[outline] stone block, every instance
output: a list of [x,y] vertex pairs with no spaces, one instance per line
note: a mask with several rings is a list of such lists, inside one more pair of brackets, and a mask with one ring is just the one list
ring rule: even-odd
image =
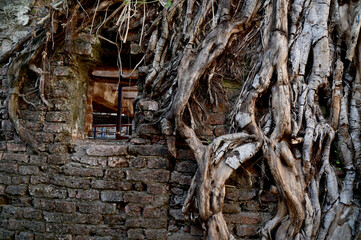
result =
[[30,178],[30,176],[13,176],[12,179],[12,181],[11,181],[13,185],[25,184],[29,184]]
[[70,224],[72,225],[68,225],[69,233],[73,234],[74,235],[90,235],[90,231],[92,230],[92,226],[85,225],[81,224]]
[[70,159],[69,155],[65,154],[57,155],[51,154],[53,155],[49,155],[48,159],[48,163],[51,164],[58,165],[62,165],[67,163],[71,160]]
[[92,156],[106,156],[110,157],[111,156],[115,156],[126,155],[127,153],[127,145],[92,145],[91,147],[86,150],[87,155]]
[[13,239],[15,234],[15,232],[14,231],[10,231],[1,227],[0,228],[0,239],[6,240],[11,239]]
[[129,162],[130,166],[130,167],[139,168],[144,168],[146,166],[147,162],[145,158],[139,157],[135,157],[137,158],[130,158]]
[[167,230],[163,229],[145,229],[145,235],[147,239],[152,240],[166,240],[167,238]]
[[125,221],[125,214],[123,213],[119,214],[113,215],[107,215],[103,216],[103,220],[105,225],[112,226],[123,226]]
[[45,122],[44,125],[43,131],[53,133],[57,133],[70,132],[70,128],[68,124],[62,123],[57,123]]
[[4,161],[13,161],[27,163],[29,162],[29,155],[25,154],[17,153],[8,153],[8,152],[3,154],[1,159]]
[[74,213],[76,210],[76,204],[74,202],[64,201],[55,201],[55,211],[60,212],[70,213]]
[[141,217],[141,213],[142,209],[141,205],[134,203],[130,203],[125,206],[125,215],[127,218],[132,217]]
[[191,229],[190,231],[191,235],[196,236],[203,236],[202,226],[201,228],[201,226],[197,224],[198,225],[193,225],[192,224]]
[[100,223],[102,219],[101,215],[90,214],[74,213],[68,213],[48,212],[43,212],[44,218],[45,221],[51,223],[66,223],[87,224],[94,224],[96,225]]
[[38,185],[29,185],[29,191],[30,195],[34,197],[44,198],[57,198],[62,199],[66,198],[67,194],[67,191],[64,189],[56,187],[51,185],[40,184]]
[[49,183],[50,178],[49,174],[42,173],[36,176],[31,176],[30,183],[34,185],[41,184],[45,184]]
[[115,214],[116,212],[116,204],[104,203],[78,203],[77,206],[79,212],[83,213],[96,214],[100,215],[107,214]]
[[78,162],[91,166],[99,166],[104,167],[106,166],[108,161],[107,162],[107,157],[98,157],[88,156],[80,157],[73,156],[72,159],[73,160],[77,162]]
[[66,112],[59,111],[55,112],[47,112],[45,117],[45,121],[50,122],[66,122],[68,120],[69,116],[69,112]]
[[114,238],[107,236],[105,237],[101,236],[76,236],[75,240],[111,240]]
[[155,218],[159,219],[160,218],[167,219],[168,212],[168,208],[166,207],[158,207],[148,206],[144,208],[143,213],[143,217],[146,218]]
[[51,144],[47,145],[47,151],[52,154],[62,154],[66,155],[69,151],[69,148],[67,144],[59,143],[54,143],[56,144]]
[[26,175],[35,175],[39,174],[39,167],[37,166],[19,166],[19,174]]
[[195,157],[193,153],[190,149],[178,149],[177,152],[177,159],[190,160],[195,160]]
[[180,161],[182,162],[177,162],[176,165],[175,170],[182,173],[195,173],[197,166],[196,162],[192,161]]
[[9,185],[11,186],[7,186],[5,190],[6,193],[12,195],[18,195],[22,196],[26,194],[27,190],[27,185]]
[[46,164],[47,162],[47,156],[40,156],[36,155],[32,155],[31,154],[29,163],[33,165],[42,166]]
[[38,221],[42,220],[42,211],[34,209],[35,208],[23,208],[22,210],[23,216],[25,219],[34,220],[38,220]]
[[175,219],[173,220],[180,221],[184,221],[184,214],[183,214],[181,209],[170,209],[169,214],[171,216]]
[[103,175],[103,170],[98,168],[89,168],[77,167],[69,165],[62,167],[63,170],[66,175],[74,176],[91,177],[102,177]]
[[[136,132],[138,136],[150,136],[159,135],[161,134],[160,129],[151,124],[141,124],[137,127]],[[138,146],[146,146],[144,145],[135,145]]]
[[5,151],[7,147],[7,143],[5,142],[0,142],[0,151]]
[[187,240],[197,240],[201,239],[199,237],[193,236],[188,233],[181,231],[174,233],[169,235],[167,238],[167,240],[180,240],[178,239]]
[[[37,132],[36,134],[36,138],[41,142],[46,143],[50,143],[54,142],[54,135],[53,133],[43,132]],[[61,134],[56,134],[59,135]]]
[[139,228],[135,228],[133,229],[129,229],[127,232],[127,239],[134,239],[138,240],[145,239],[145,237],[143,233],[143,229]]
[[117,168],[115,169],[107,169],[105,172],[105,174],[104,179],[107,180],[120,180],[124,179],[125,175],[123,169],[119,169]]
[[133,186],[132,183],[128,182],[119,182],[113,181],[97,180],[93,180],[91,183],[92,188],[96,189],[107,190],[112,190],[125,191],[132,190]]
[[54,208],[55,204],[54,200],[43,199],[39,199],[35,198],[35,200],[34,198],[32,202],[34,207],[34,208],[47,211],[52,211]]
[[29,232],[22,232],[18,233],[15,237],[15,240],[34,240],[34,234]]
[[131,154],[143,156],[161,156],[165,157],[168,156],[168,150],[166,146],[162,145],[132,145],[130,146],[129,147],[129,151]]
[[227,214],[235,213],[239,213],[241,212],[241,208],[239,203],[225,203],[223,209],[223,213],[229,213]]
[[50,183],[54,185],[71,188],[84,189],[89,189],[90,187],[90,181],[91,180],[80,177],[74,177],[55,174],[51,175],[49,182]]
[[142,228],[161,229],[166,229],[167,227],[167,219],[154,219],[150,218],[146,219],[142,218],[127,218],[125,223],[125,227],[128,228]]
[[192,180],[192,176],[188,176],[175,171],[171,173],[171,177],[170,182],[173,183],[183,185],[190,185]]
[[234,214],[224,214],[224,217],[227,223],[230,224],[238,224],[253,225],[260,224],[262,220],[261,214],[260,213],[246,212],[240,212],[242,213]]
[[78,190],[76,196],[76,198],[86,200],[99,200],[99,195],[100,195],[98,190],[90,189],[88,190]]
[[147,164],[148,168],[155,169],[167,169],[169,166],[169,160],[167,158],[163,158],[157,157],[159,158],[148,158],[148,162]]
[[124,157],[109,157],[108,160],[108,166],[113,168],[116,167],[128,167],[129,165],[128,160]]
[[3,184],[10,185],[12,181],[10,176],[9,175],[4,173],[0,173],[0,184]]
[[121,202],[123,201],[122,192],[118,191],[101,191],[101,200],[105,202]]
[[147,185],[147,193],[149,194],[158,195],[163,194],[167,194],[169,191],[169,186],[166,184],[150,183],[148,184]]
[[126,172],[127,180],[136,181],[141,181],[145,183],[156,183],[154,182],[164,183],[168,182],[170,177],[170,171],[160,169],[154,170],[147,169],[145,170],[127,170]]
[[146,205],[147,204],[152,204],[154,201],[155,197],[151,195],[149,195],[143,192],[128,192],[126,193],[125,193],[123,198],[125,203],[134,203]]
[[227,200],[236,201],[247,201],[251,200],[256,197],[257,194],[255,189],[244,189],[230,188],[226,188],[226,198]]
[[18,152],[22,152],[26,151],[26,144],[18,143],[8,143],[6,144],[7,146],[7,150],[10,151]]

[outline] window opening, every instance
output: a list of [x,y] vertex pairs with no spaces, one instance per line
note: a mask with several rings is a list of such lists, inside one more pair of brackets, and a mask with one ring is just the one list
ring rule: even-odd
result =
[[137,88],[138,70],[122,68],[122,72],[125,77],[121,77],[119,68],[107,67],[98,67],[91,70],[90,74],[92,83],[92,90],[91,99],[87,102],[91,104],[92,113],[91,130],[88,135],[93,138],[117,139],[117,140],[130,138],[132,132],[132,123],[134,115],[133,101],[137,95]]

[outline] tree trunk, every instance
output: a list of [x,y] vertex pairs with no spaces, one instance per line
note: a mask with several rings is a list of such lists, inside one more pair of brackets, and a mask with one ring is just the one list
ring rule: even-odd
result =
[[[155,52],[161,55],[167,54],[173,56],[159,65],[155,60],[152,71],[147,77],[145,96],[156,96],[158,78],[163,68],[169,71],[178,69],[175,77],[162,81],[163,85],[168,82],[169,88],[168,95],[162,99],[164,108],[168,110],[162,120],[163,132],[171,136],[174,128],[186,140],[196,157],[198,168],[182,210],[187,215],[193,205],[197,202],[199,217],[203,221],[206,239],[232,239],[222,214],[225,192],[225,183],[233,171],[246,161],[250,161],[257,152],[261,151],[268,164],[280,195],[278,214],[265,225],[261,232],[263,239],[346,239],[357,238],[356,222],[359,216],[359,209],[353,194],[356,178],[359,178],[361,149],[360,142],[360,44],[359,36],[361,3],[355,1],[345,2],[318,0],[311,1],[297,0],[291,2],[284,0],[231,2],[233,1],[205,1],[197,8],[192,1],[177,1],[166,13],[161,26],[161,36],[165,36],[162,40],[167,42],[170,35],[181,35],[187,44],[177,56],[172,55],[178,47],[172,40],[170,47],[162,49],[163,44],[158,43]],[[250,72],[231,114],[233,133],[221,136],[209,144],[202,143],[195,130],[194,118],[187,124],[184,113],[191,112],[190,117],[196,114],[189,104],[203,77],[212,79],[212,69],[217,68],[217,59],[229,49],[233,38],[237,38],[240,50],[258,44],[261,48],[259,61],[254,63],[254,73]],[[186,9],[186,13],[178,16],[186,24],[181,28],[169,28],[174,19],[169,16],[174,8]],[[267,96],[269,104],[263,109],[257,109],[258,103]],[[344,180],[337,177],[336,168],[342,168],[345,173]],[[336,163],[330,156],[333,151],[340,157],[340,163]],[[257,24],[261,24],[261,29],[255,34]],[[260,118],[255,113],[264,113]],[[196,17],[192,22],[190,16]],[[235,56],[243,54],[239,51]],[[207,22],[213,24],[208,27]]]
[[[228,0],[177,0],[173,1],[159,1],[162,5],[160,12],[146,29],[142,29],[141,42],[146,49],[145,63],[151,68],[145,79],[142,97],[157,100],[161,106],[157,121],[161,123],[162,132],[166,135],[170,152],[175,155],[175,134],[182,136],[194,153],[198,167],[184,203],[183,212],[188,215],[196,208],[203,225],[205,239],[233,239],[222,214],[225,194],[225,182],[235,170],[247,161],[254,161],[256,153],[261,153],[268,164],[279,193],[278,212],[260,231],[261,239],[357,239],[360,235],[360,203],[355,194],[360,179],[361,169],[360,115],[361,107],[361,40],[359,36],[360,28],[361,1],[345,0],[244,0],[240,1]],[[216,105],[224,92],[219,84],[226,69],[235,78],[246,79],[230,114],[232,132],[218,137],[206,144],[194,130],[202,124],[198,121],[201,110],[196,106],[199,96]],[[97,12],[121,1],[107,2],[89,10],[83,22],[77,12],[92,4],[78,2],[67,15],[67,23],[63,34],[58,34],[64,41],[67,50],[71,49],[71,38],[86,26],[93,26]],[[124,41],[132,27],[130,23],[131,14],[141,2],[125,1],[105,19],[100,21],[99,29],[113,17]],[[9,76],[16,82],[21,78],[15,69],[23,56],[30,65],[37,52],[30,47],[27,53],[19,56],[10,66]],[[10,114],[20,134],[27,139],[27,132],[18,124],[16,114],[17,84],[13,84],[15,89],[9,101]],[[52,33],[54,19],[48,25],[48,38]],[[344,177],[339,177],[336,171],[343,169]],[[248,61],[250,67],[241,66],[242,61]],[[225,54],[232,57],[227,59],[227,64],[223,63]],[[35,71],[41,79],[41,71]],[[57,12],[59,6],[53,7]]]

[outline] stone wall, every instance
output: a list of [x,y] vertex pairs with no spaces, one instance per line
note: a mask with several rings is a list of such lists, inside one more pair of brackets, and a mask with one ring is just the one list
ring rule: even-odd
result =
[[[19,100],[19,117],[34,136],[41,140],[42,144],[40,151],[36,152],[18,137],[4,107],[1,113],[0,148],[0,239],[67,239],[71,240],[136,239],[203,239],[200,221],[193,222],[185,218],[181,211],[190,183],[196,169],[196,164],[191,152],[180,139],[177,140],[178,150],[177,159],[170,157],[163,138],[156,127],[146,123],[139,125],[138,136],[126,141],[81,139],[73,140],[72,130],[74,125],[74,119],[85,119],[75,115],[82,111],[83,104],[75,104],[81,96],[74,97],[75,90],[68,89],[80,84],[75,81],[85,82],[81,75],[74,75],[74,66],[54,65],[54,75],[47,85],[47,99],[55,105],[52,109],[35,108]],[[247,166],[247,170],[241,169],[235,172],[227,183],[226,203],[224,207],[225,218],[237,239],[259,238],[257,231],[276,211],[276,197],[267,191],[260,194],[260,161],[253,166]],[[225,128],[225,119],[224,114],[212,110],[207,120],[211,130],[205,137],[214,138],[217,128]],[[2,70],[0,76],[3,84],[0,93],[0,104],[6,107],[7,88],[5,70]]]
[[[177,159],[170,157],[163,137],[156,126],[150,124],[154,110],[154,102],[144,102],[139,105],[137,116],[137,135],[128,141],[100,140],[90,140],[86,138],[86,133],[89,129],[86,124],[91,116],[87,94],[91,85],[88,79],[88,69],[99,60],[99,53],[96,49],[99,43],[91,36],[85,35],[74,42],[73,55],[74,61],[69,61],[61,51],[51,57],[51,68],[46,78],[45,97],[53,106],[47,109],[41,103],[38,93],[26,95],[27,102],[20,97],[18,101],[18,118],[36,142],[37,152],[30,146],[33,142],[25,143],[17,134],[7,113],[8,85],[5,66],[0,69],[0,239],[30,240],[35,239],[94,240],[117,239],[203,239],[200,221],[191,222],[183,216],[181,209],[196,167],[193,155],[182,140],[177,140]],[[257,231],[276,212],[276,196],[267,191],[260,191],[262,187],[269,190],[267,183],[262,184],[261,161],[256,161],[254,165],[236,171],[227,182],[227,191],[224,209],[225,217],[231,231],[237,239],[258,239]],[[210,111],[204,128],[198,129],[205,142],[226,132],[226,106],[213,107],[203,106]],[[34,87],[36,80],[32,74],[28,74],[21,89],[24,92]],[[4,45],[6,41],[0,39],[1,51],[9,50]]]
[[[163,239],[203,239],[200,225],[184,219],[181,209],[193,174],[196,168],[191,152],[185,149],[178,149],[179,159],[173,159],[168,156],[166,147],[162,145],[135,145],[117,141],[73,141],[70,153],[54,154],[34,154],[22,143],[1,142],[0,182],[1,210],[0,239]],[[257,189],[235,174],[232,181],[241,180],[228,187],[224,211],[227,222],[238,239],[251,237],[258,238],[256,234],[259,228],[270,216],[275,207],[275,196],[262,194],[261,201],[268,206],[260,206]],[[255,172],[247,177],[256,178]]]

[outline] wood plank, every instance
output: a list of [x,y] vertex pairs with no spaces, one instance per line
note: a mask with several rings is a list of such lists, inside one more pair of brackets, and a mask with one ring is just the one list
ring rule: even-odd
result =
[[[114,78],[118,79],[120,75],[120,71],[119,68],[109,67],[96,67],[91,70],[90,73],[91,76],[97,78]],[[123,68],[122,70],[123,74],[123,78],[128,79],[138,79],[138,71],[137,69]]]

